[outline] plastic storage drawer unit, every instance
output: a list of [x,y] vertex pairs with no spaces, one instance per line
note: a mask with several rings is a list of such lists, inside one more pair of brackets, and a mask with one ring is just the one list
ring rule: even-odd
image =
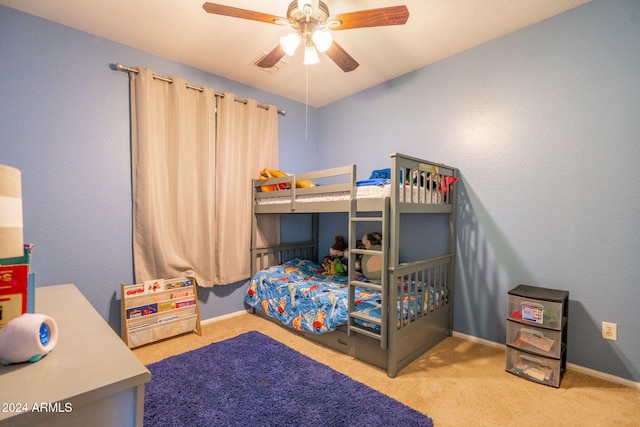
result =
[[512,321],[507,321],[507,333],[506,344],[511,347],[524,350],[547,357],[559,358],[562,350],[562,332],[549,329],[534,328]]
[[532,354],[507,347],[507,361],[506,370],[516,375],[547,385],[555,387],[559,387],[562,372],[561,367],[561,360],[532,355]]
[[559,387],[561,379],[566,370],[568,312],[569,292],[560,290],[524,285],[520,284],[508,292],[507,311],[507,322],[506,350],[507,354],[506,371],[529,380],[550,386]]
[[563,304],[560,302],[556,302],[536,300],[515,295],[508,295],[508,319],[520,321],[555,329],[560,330],[562,326],[563,310]]

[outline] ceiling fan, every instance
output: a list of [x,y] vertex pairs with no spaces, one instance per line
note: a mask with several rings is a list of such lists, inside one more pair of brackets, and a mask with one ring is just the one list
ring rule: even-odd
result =
[[262,68],[270,68],[274,66],[286,55],[293,55],[298,45],[302,44],[305,50],[304,55],[304,64],[313,64],[319,62],[318,52],[324,52],[346,73],[354,70],[360,65],[344,49],[334,41],[330,30],[340,30],[405,24],[409,16],[408,8],[403,5],[344,13],[332,16],[326,4],[319,0],[293,0],[288,7],[286,18],[249,10],[207,2],[203,4],[203,8],[208,13],[245,19],[279,25],[288,26],[295,31],[291,34],[281,37],[280,44],[263,57],[256,65]]

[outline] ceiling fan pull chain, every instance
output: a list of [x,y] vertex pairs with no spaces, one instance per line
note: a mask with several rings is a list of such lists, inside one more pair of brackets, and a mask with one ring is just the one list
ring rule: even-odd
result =
[[308,139],[308,103],[309,81],[309,64],[305,65],[306,69],[306,73],[305,94],[305,141],[309,140]]

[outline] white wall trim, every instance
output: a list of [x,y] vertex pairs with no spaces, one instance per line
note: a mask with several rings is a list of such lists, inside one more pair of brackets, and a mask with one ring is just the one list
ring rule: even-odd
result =
[[250,313],[250,311],[248,310],[241,310],[235,312],[224,315],[214,317],[203,320],[201,320],[201,325],[205,325],[207,324],[214,323],[231,318]]
[[[619,384],[628,387],[640,390],[640,382],[637,382],[620,377],[570,363],[567,363],[567,368],[580,373],[604,380]],[[454,331],[453,336],[462,339],[495,348],[504,350],[506,349],[506,345],[469,335]],[[201,321],[202,325],[213,323],[227,319],[250,313],[250,310],[242,310],[224,315],[206,319]]]
[[[628,387],[640,390],[640,382],[637,382],[595,370],[571,363],[567,363],[567,369],[568,369],[600,379],[616,383]],[[454,331],[453,336],[466,340],[499,349],[506,349],[506,345]]]

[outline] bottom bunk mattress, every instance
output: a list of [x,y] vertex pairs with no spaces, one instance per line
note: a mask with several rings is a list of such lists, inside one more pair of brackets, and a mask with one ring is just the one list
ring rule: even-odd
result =
[[[281,265],[270,267],[257,273],[251,280],[244,300],[247,304],[278,320],[289,328],[316,334],[331,332],[348,323],[348,276],[327,275],[321,265],[309,260],[294,259]],[[446,303],[446,289],[432,285],[424,286],[419,283],[398,282],[398,322],[408,323]],[[381,305],[381,293],[364,287],[355,287],[355,306],[354,310],[375,318],[380,319],[382,310]],[[361,325],[379,330],[379,325],[356,320]],[[426,290],[428,298],[423,297]]]

